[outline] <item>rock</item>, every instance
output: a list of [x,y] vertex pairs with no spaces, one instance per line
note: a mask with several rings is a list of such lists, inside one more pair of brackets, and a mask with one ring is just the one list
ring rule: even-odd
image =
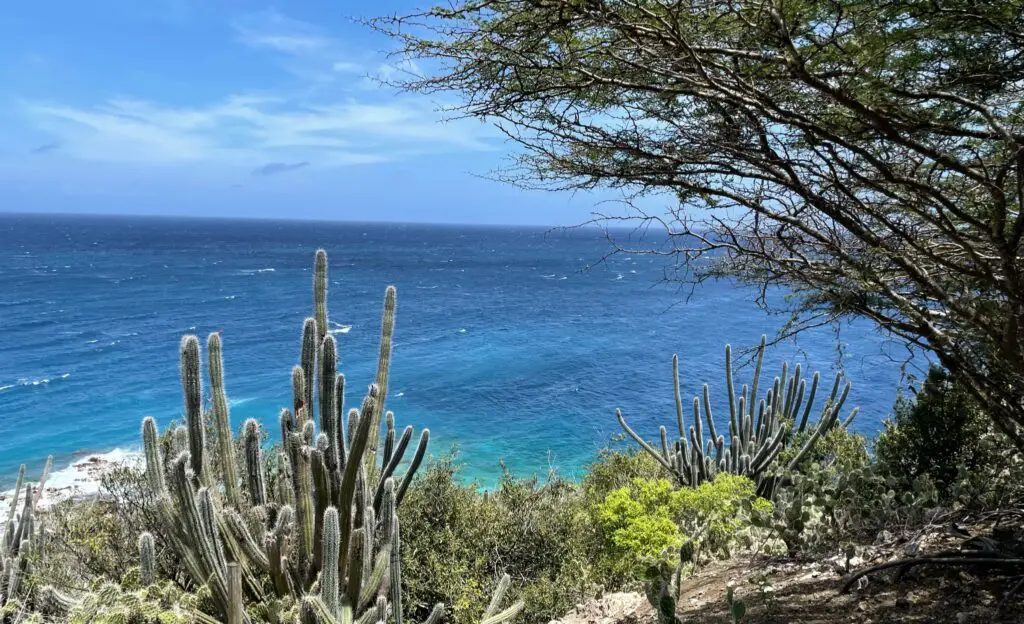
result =
[[631,593],[623,592],[619,593],[606,594],[600,598],[577,605],[574,610],[559,620],[553,620],[548,624],[638,624],[642,622],[653,622],[657,619],[644,596],[638,593]]

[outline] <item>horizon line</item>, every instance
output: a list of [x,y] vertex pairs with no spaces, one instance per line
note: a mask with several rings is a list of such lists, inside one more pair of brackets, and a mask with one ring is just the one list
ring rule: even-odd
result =
[[618,229],[610,226],[600,226],[591,219],[574,225],[487,223],[477,223],[442,221],[361,220],[357,219],[335,219],[320,217],[269,217],[247,216],[197,215],[172,215],[118,212],[51,212],[47,211],[35,212],[7,211],[0,209],[0,218],[9,217],[47,217],[126,218],[180,220],[262,222],[293,223],[324,223],[341,224],[378,225],[447,226],[482,228],[510,228],[558,230],[594,229]]

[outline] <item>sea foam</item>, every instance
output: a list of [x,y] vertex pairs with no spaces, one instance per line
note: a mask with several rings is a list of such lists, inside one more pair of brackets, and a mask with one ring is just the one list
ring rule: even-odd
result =
[[[89,454],[73,461],[65,468],[51,472],[44,485],[42,494],[39,498],[38,509],[45,510],[62,501],[72,498],[88,498],[99,494],[102,476],[111,469],[121,466],[141,467],[144,458],[138,450],[116,448],[108,452]],[[0,519],[6,519],[13,499],[14,489],[0,493]],[[23,509],[25,498],[24,487],[18,500],[18,510]],[[38,486],[38,480],[25,480],[28,485]],[[37,479],[39,475],[27,475],[33,479]],[[4,529],[0,525],[0,537]]]

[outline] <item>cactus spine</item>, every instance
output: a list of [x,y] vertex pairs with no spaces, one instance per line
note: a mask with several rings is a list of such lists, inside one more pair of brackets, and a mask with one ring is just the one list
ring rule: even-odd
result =
[[[757,396],[766,342],[763,335],[757,354],[753,381],[737,395],[733,376],[731,346],[725,347],[725,378],[729,404],[729,441],[718,434],[711,406],[709,385],[703,384],[703,401],[695,396],[693,400],[694,425],[685,430],[680,389],[678,357],[673,355],[673,384],[676,404],[678,439],[670,444],[667,428],[660,427],[660,450],[656,449],[628,425],[620,410],[616,410],[616,417],[624,431],[669,472],[680,486],[695,486],[712,479],[719,471],[748,476],[757,483],[759,495],[773,496],[778,480],[769,474],[769,469],[784,449],[792,444],[794,434],[806,432],[819,380],[818,372],[813,375],[809,392],[799,364],[790,371],[788,363],[784,363],[780,376],[775,378],[763,399]],[[839,425],[838,416],[851,388],[849,381],[843,386],[841,374],[837,374],[830,394],[810,435],[804,440],[787,466],[793,468],[808,455],[819,439],[835,426],[847,426],[857,414],[857,408]],[[706,422],[711,438],[705,442],[702,421]]]

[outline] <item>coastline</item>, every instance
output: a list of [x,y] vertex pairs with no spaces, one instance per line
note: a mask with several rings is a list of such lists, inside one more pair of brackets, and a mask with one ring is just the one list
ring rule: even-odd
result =
[[[71,499],[81,499],[93,497],[99,494],[102,476],[111,469],[121,466],[140,466],[143,459],[140,450],[116,448],[104,453],[92,453],[73,461],[62,469],[52,471],[43,486],[43,491],[36,509],[44,511],[61,502]],[[0,493],[0,537],[7,527],[3,526],[8,515],[15,491],[12,487]],[[26,485],[38,486],[38,475],[26,475],[26,480],[19,497],[18,510],[22,509],[25,501],[24,489]]]

